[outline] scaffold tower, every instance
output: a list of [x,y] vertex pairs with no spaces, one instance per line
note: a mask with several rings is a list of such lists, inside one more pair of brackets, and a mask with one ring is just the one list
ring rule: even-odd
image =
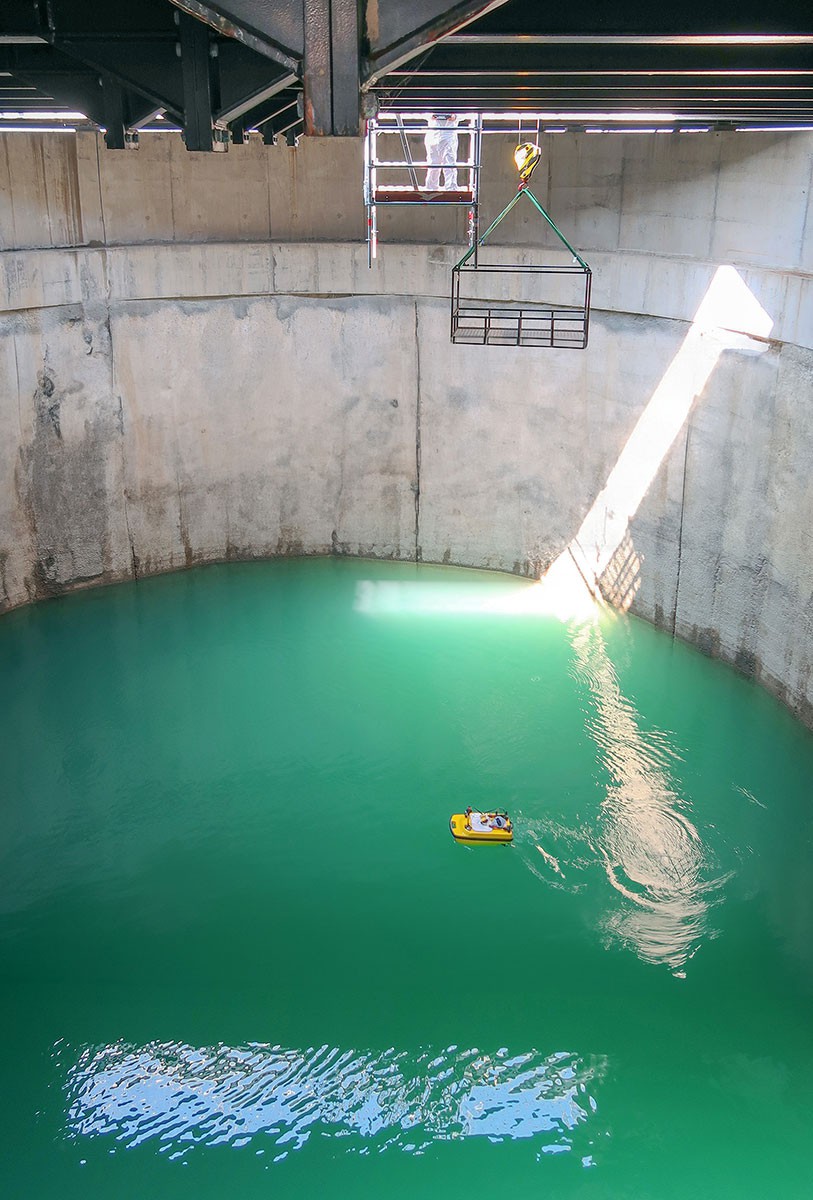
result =
[[368,266],[377,257],[379,207],[432,206],[464,208],[468,211],[467,238],[470,247],[477,243],[479,216],[479,190],[482,142],[482,122],[479,113],[453,117],[457,146],[457,158],[447,165],[452,173],[454,186],[448,186],[449,177],[443,169],[443,186],[427,186],[432,183],[430,172],[438,167],[428,157],[425,138],[432,126],[443,114],[382,112],[367,121],[364,148],[364,197],[367,225]]

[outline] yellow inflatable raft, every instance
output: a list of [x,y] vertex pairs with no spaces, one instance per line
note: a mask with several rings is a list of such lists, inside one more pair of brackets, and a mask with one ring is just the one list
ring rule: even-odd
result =
[[453,814],[450,819],[450,831],[456,840],[469,843],[479,843],[490,842],[507,843],[513,841],[513,828],[512,823],[506,812],[498,810],[489,812],[482,812],[468,808],[465,813]]

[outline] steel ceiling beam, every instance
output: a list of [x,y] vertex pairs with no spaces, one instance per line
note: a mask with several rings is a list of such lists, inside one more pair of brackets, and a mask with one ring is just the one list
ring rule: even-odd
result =
[[275,82],[253,93],[239,101],[234,102],[223,108],[215,114],[215,120],[220,122],[227,123],[234,121],[248,113],[252,113],[260,108],[269,100],[297,82],[297,76],[291,73],[279,77]]
[[54,49],[102,76],[106,76],[116,81],[121,87],[139,94],[156,107],[163,107],[179,117],[182,112],[182,91],[174,92],[166,89],[179,74],[174,41],[158,50],[158,54],[142,57],[131,48],[123,47],[117,42],[110,42],[100,38],[78,39],[57,35],[52,44]]
[[244,122],[246,128],[256,128],[261,129],[266,123],[276,121],[283,113],[287,121],[299,116],[297,96],[289,93],[277,95],[252,111],[251,117]]
[[[205,146],[211,120],[248,127],[279,98],[287,105],[298,97],[306,132],[319,135],[357,135],[361,102],[413,112],[445,108],[493,111],[573,111],[698,112],[767,123],[792,117],[813,126],[813,5],[793,0],[684,0],[679,9],[653,7],[650,0],[581,0],[578,6],[547,7],[533,0],[273,0],[68,0],[0,0],[0,9],[12,16],[0,22],[0,55],[19,51],[18,69],[38,67],[31,79],[51,80],[56,110],[68,105],[115,129],[160,108],[181,125],[186,110],[192,145]],[[177,56],[176,12],[205,31],[216,55],[197,79]]]
[[35,2],[23,3],[10,3],[4,0],[0,7],[0,41],[9,44],[31,44],[41,38],[43,33],[41,15]]
[[303,32],[298,3],[282,3],[271,6],[261,0],[230,0],[226,3],[203,3],[196,0],[169,0],[175,7],[206,24],[224,36],[238,40],[256,52],[270,58],[288,71],[301,77],[302,71]]
[[164,116],[166,110],[160,108],[151,108],[147,111],[143,112],[135,118],[131,118],[127,126],[127,131],[137,132],[145,126]]
[[220,109],[229,111],[242,105],[252,97],[277,90],[283,85],[295,87],[299,85],[299,77],[296,73],[287,71],[277,63],[250,50],[243,44],[235,40],[215,37],[213,41],[217,44],[221,93]]
[[184,101],[184,132],[187,150],[194,151],[211,151],[213,147],[213,132],[212,59],[210,53],[210,35],[207,27],[184,12],[178,12],[178,22]]
[[264,112],[261,109],[252,123],[261,131],[265,144],[273,144],[276,137],[301,124],[301,116],[299,116],[297,98],[291,98],[287,102],[279,104],[273,111]]
[[[180,94],[175,97],[163,94],[160,85],[177,73],[174,52],[175,35],[171,27],[149,28],[139,32],[114,30],[103,33],[85,30],[64,34],[58,19],[63,13],[54,2],[31,7],[41,33],[40,41],[17,47],[20,53],[30,55],[27,64],[37,67],[37,54],[45,62],[52,57],[59,72],[67,74],[70,60],[80,64],[79,75],[87,71],[95,72],[99,83],[106,78],[117,83],[125,92],[141,96],[156,107],[160,106],[176,114],[180,113]],[[93,115],[88,111],[88,116],[98,121],[100,105],[95,105]],[[144,43],[149,43],[149,50],[144,50]]]
[[463,48],[472,45],[531,45],[606,46],[623,45],[695,47],[702,46],[725,47],[751,47],[809,45],[813,44],[813,33],[781,34],[643,34],[624,33],[604,34],[576,34],[568,35],[541,33],[476,33],[458,35],[455,39],[456,47]]
[[15,64],[13,68],[13,79],[34,87],[38,92],[53,96],[54,100],[43,102],[39,100],[26,101],[26,112],[42,108],[49,112],[57,111],[61,108],[84,113],[90,122],[100,125],[104,124],[103,98],[98,75],[87,72],[82,73],[73,69],[69,72],[49,71],[29,71]]
[[357,0],[303,0],[304,30],[304,47],[303,72],[305,133],[313,135],[359,136],[360,131],[360,39]]
[[303,84],[306,133],[314,135],[358,136],[360,129],[360,38],[358,0],[301,0],[286,4],[270,5],[262,0],[220,0],[203,3],[198,0],[170,0],[183,13],[206,23],[223,35],[239,40],[254,50],[271,58]]
[[124,92],[120,85],[108,76],[104,76],[102,81],[103,107],[104,105],[105,144],[108,149],[124,149],[126,145],[126,105]]
[[658,47],[656,54],[645,44],[615,41],[596,47],[567,42],[532,42],[521,40],[493,43],[471,41],[461,45],[458,39],[449,39],[436,47],[414,68],[395,69],[387,74],[393,78],[434,70],[444,72],[462,68],[472,71],[500,69],[516,73],[528,69],[582,70],[592,72],[629,69],[650,72],[685,69],[744,70],[795,69],[813,67],[813,44],[738,46],[713,47],[705,44],[688,47],[671,44]]
[[360,132],[361,112],[360,87],[361,65],[361,44],[358,0],[330,0],[331,77],[332,111],[331,132],[339,136],[358,136]]
[[158,107],[140,92],[133,90],[128,83],[96,65],[81,63],[47,45],[18,44],[5,50],[0,46],[0,63],[12,72],[12,77],[56,98],[47,107],[51,110],[61,107],[83,112],[94,123],[105,126],[107,118],[104,95],[105,80],[120,87],[124,98],[127,127]]
[[[362,65],[362,91],[369,90],[388,72],[401,66],[440,41],[506,4],[509,0],[471,0],[451,6],[441,1],[428,6],[433,10],[431,19],[425,21],[418,27],[413,27],[388,45],[379,45],[376,35],[380,27],[379,0],[367,0],[367,33],[369,48],[366,60]],[[421,7],[424,11],[428,5],[424,3]],[[412,10],[419,6],[412,5]]]
[[712,115],[726,104],[726,118],[740,112],[744,119],[781,120],[789,113],[813,123],[813,96],[808,88],[813,70],[813,9],[797,6],[803,17],[793,25],[786,9],[777,17],[774,5],[749,27],[754,0],[740,0],[738,17],[729,14],[728,33],[702,21],[698,3],[691,17],[699,22],[694,28],[673,11],[646,16],[644,28],[641,6],[620,0],[610,11],[595,0],[585,0],[574,13],[541,14],[533,4],[516,0],[432,46],[416,65],[391,68],[370,87],[380,106],[416,112],[438,107],[477,111],[532,111],[537,108],[558,110],[671,111],[701,102]]
[[706,35],[810,32],[811,12],[807,0],[715,0],[681,0],[680,5],[653,5],[651,0],[613,0],[612,5],[605,0],[580,0],[577,5],[540,6],[539,0],[511,0],[505,11],[485,18],[478,26],[478,31],[509,33],[541,31],[571,37],[575,35],[611,35],[627,33],[681,35]]
[[304,28],[303,84],[304,90],[304,115],[306,132],[310,134],[323,134],[332,128],[332,68],[330,14],[329,0],[303,0]]

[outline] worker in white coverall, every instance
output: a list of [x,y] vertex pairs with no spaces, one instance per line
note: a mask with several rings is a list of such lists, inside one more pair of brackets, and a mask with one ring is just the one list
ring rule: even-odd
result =
[[440,187],[440,174],[442,168],[444,177],[443,190],[457,189],[457,170],[454,164],[457,160],[458,146],[457,118],[455,114],[433,114],[430,119],[429,126],[424,138],[429,168],[426,175],[425,188],[430,191],[437,191]]

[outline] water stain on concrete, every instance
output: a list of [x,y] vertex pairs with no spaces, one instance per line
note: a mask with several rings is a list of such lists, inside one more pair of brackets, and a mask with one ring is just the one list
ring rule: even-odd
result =
[[[92,397],[81,382],[70,376],[64,376],[45,356],[32,398],[34,418],[32,439],[22,448],[15,477],[17,493],[35,551],[35,560],[24,585],[31,600],[49,596],[112,574],[109,520],[113,505],[108,494],[107,471],[113,445],[121,439],[117,415],[101,397]],[[88,345],[87,330],[80,334],[83,345]]]

